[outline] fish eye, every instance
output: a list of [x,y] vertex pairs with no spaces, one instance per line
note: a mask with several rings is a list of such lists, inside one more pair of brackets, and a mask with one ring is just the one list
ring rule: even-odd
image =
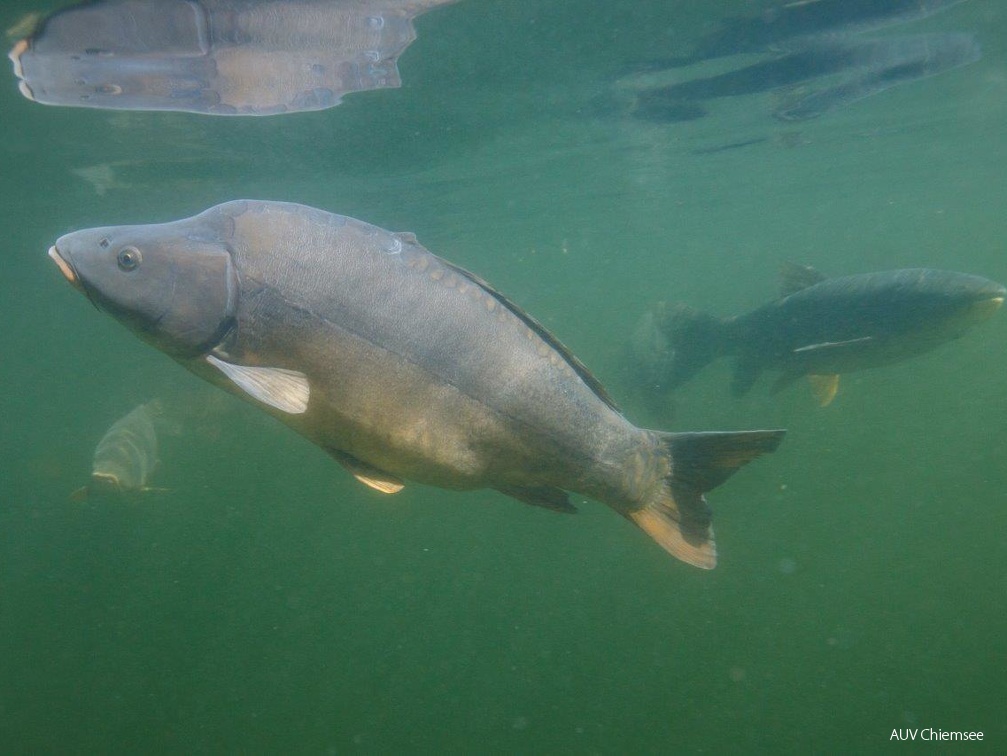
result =
[[120,269],[127,272],[135,270],[140,264],[142,257],[140,250],[132,246],[127,246],[120,250],[117,255],[117,264]]

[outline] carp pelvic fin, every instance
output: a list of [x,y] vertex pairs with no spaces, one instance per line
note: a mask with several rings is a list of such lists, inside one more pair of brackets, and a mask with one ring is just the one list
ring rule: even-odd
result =
[[211,354],[206,357],[207,362],[218,369],[243,391],[262,403],[291,414],[299,414],[306,411],[310,393],[310,389],[307,378],[304,374],[296,371],[279,368],[240,366],[226,362]]
[[397,477],[363,462],[352,456],[341,451],[333,450],[329,453],[336,461],[348,471],[360,482],[380,492],[387,494],[394,494],[404,489],[404,482]]
[[823,375],[816,375],[812,374],[807,376],[814,395],[820,407],[828,406],[833,400],[837,394],[839,383],[839,374]]

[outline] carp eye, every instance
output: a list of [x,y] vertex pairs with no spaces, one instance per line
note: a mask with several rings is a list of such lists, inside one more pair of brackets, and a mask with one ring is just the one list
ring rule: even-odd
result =
[[142,259],[141,251],[135,247],[129,246],[120,250],[117,256],[117,264],[120,269],[127,272],[134,270],[138,267]]

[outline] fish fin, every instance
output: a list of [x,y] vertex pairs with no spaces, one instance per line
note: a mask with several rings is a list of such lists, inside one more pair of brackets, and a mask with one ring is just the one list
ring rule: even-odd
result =
[[791,262],[785,262],[780,269],[780,297],[785,297],[824,281],[827,278],[813,267],[801,265]]
[[729,342],[726,327],[730,321],[718,318],[683,304],[658,306],[655,312],[655,324],[668,338],[672,351],[669,384],[670,388],[675,388],[685,383],[710,362],[728,352]]
[[525,324],[547,344],[557,352],[578,376],[604,404],[617,412],[621,412],[618,406],[601,383],[575,355],[538,321],[507,297],[496,290],[487,282],[478,276],[461,267],[442,259],[438,258],[441,263],[451,270],[473,282]]
[[231,381],[248,394],[262,403],[291,414],[299,414],[307,411],[310,389],[307,377],[301,372],[279,368],[241,366],[226,362],[212,355],[207,355],[206,361],[224,373]]
[[173,490],[168,488],[162,487],[144,486],[139,489],[139,492],[144,494],[149,493],[169,493]]
[[736,361],[732,375],[731,390],[733,396],[738,397],[745,395],[753,387],[761,372],[761,369],[756,359],[741,356]]
[[397,237],[402,241],[408,243],[408,244],[419,245],[419,242],[414,232],[396,232],[392,234]]
[[340,451],[332,450],[329,454],[360,482],[376,490],[386,494],[394,494],[404,489],[404,482],[397,477],[361,461],[355,457]]
[[90,491],[87,486],[82,486],[71,493],[68,497],[69,500],[73,502],[80,502],[84,501],[89,497]]
[[826,354],[833,355],[846,351],[853,345],[860,345],[873,340],[873,336],[865,336],[856,338],[832,342],[821,342],[799,347],[793,350],[794,353],[809,354]]
[[566,492],[557,488],[548,486],[514,487],[505,486],[496,488],[499,492],[530,505],[542,507],[556,512],[568,514],[576,514],[579,510],[570,502]]
[[837,394],[839,383],[839,374],[823,375],[818,375],[812,374],[807,376],[811,386],[814,395],[820,407],[828,406],[833,400]]
[[668,455],[672,471],[656,496],[638,509],[628,513],[629,517],[664,549],[680,560],[697,567],[710,570],[717,565],[717,554],[712,523],[712,513],[703,494],[720,485],[738,469],[762,454],[774,451],[782,440],[785,430],[764,431],[692,433],[655,433]]

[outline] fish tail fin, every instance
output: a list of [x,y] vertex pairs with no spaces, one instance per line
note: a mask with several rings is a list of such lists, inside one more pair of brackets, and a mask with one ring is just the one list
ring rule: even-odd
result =
[[700,311],[683,304],[668,307],[661,316],[661,327],[667,335],[673,351],[670,370],[669,387],[674,388],[683,384],[689,380],[700,370],[713,360],[727,353],[730,347],[728,321]]
[[629,513],[629,517],[664,549],[680,560],[703,569],[711,569],[716,566],[717,554],[712,526],[712,513],[703,494],[723,483],[741,467],[761,455],[776,450],[785,433],[782,429],[742,432],[656,433],[670,458],[671,470],[655,497],[636,510]]

